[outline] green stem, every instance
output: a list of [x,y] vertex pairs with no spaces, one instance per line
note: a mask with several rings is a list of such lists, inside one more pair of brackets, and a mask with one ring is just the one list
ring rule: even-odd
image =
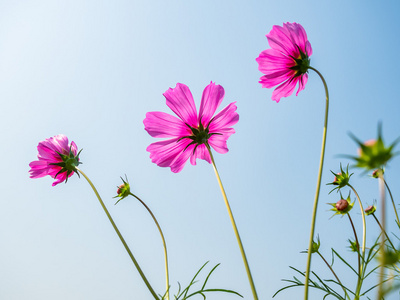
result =
[[[363,227],[363,233],[362,252],[362,260],[364,264],[365,258],[366,238],[366,224],[365,215],[361,200],[357,192],[354,188],[354,187],[349,184],[348,185],[352,190],[355,194],[359,204],[361,212]],[[360,292],[361,292],[362,281],[363,275],[361,274],[365,271],[362,265],[359,271],[359,277],[357,282],[356,297],[355,299],[359,299]]]
[[398,226],[400,226],[400,223],[399,218],[395,204],[391,191],[385,179],[384,182],[384,183],[389,193],[393,207],[394,211],[396,215],[396,218]]
[[[358,239],[355,228],[350,215],[348,212],[347,215],[351,224],[355,238],[356,243],[357,247],[358,266],[359,278],[361,278],[361,262],[359,250],[360,247]],[[357,287],[359,283],[358,281],[357,285]]]
[[311,262],[312,246],[314,235],[318,203],[321,183],[322,173],[325,153],[325,149],[327,132],[328,121],[329,99],[329,94],[327,85],[325,80],[321,73],[317,70],[312,67],[308,68],[312,70],[318,74],[322,81],[324,86],[326,98],[325,115],[324,127],[323,132],[322,143],[318,176],[317,185],[314,202],[310,234],[308,251],[307,264],[305,278],[305,288],[304,299],[307,300],[308,298],[309,283]]
[[339,284],[342,288],[345,294],[345,297],[349,299],[350,299],[349,295],[347,293],[345,288],[341,282],[331,266],[325,259],[319,251],[317,251],[317,252],[321,258],[325,263],[331,271],[335,277]]
[[160,300],[160,299],[154,291],[144,274],[129,248],[113,220],[105,205],[100,196],[97,190],[86,174],[76,167],[76,171],[80,173],[87,181],[93,190],[99,201],[101,205],[109,220],[121,241],[129,255],[131,259],[147,287],[155,299]]
[[207,143],[205,144],[209,152],[214,170],[217,178],[218,183],[222,193],[225,203],[233,228],[240,250],[245,267],[248,278],[253,295],[254,299],[258,300],[258,298],[253,280],[250,269],[239,233],[235,222],[234,217],[227,198],[226,194],[219,175],[210,147]]
[[[384,295],[383,282],[384,282],[385,270],[384,266],[385,258],[385,235],[382,234],[381,239],[380,256],[380,260],[381,266],[380,264],[379,278],[378,299],[382,299]],[[385,227],[386,221],[386,217],[385,210],[386,212],[385,196],[384,177],[382,173],[383,172],[379,172],[379,187],[381,199],[381,224],[382,232],[386,232]]]
[[128,193],[137,199],[146,209],[149,213],[153,219],[158,229],[161,236],[162,241],[164,249],[165,266],[166,278],[166,299],[169,300],[169,287],[170,289],[169,280],[169,276],[168,261],[167,248],[165,239],[161,228],[156,218],[150,209],[140,198],[135,195],[131,193]]
[[390,239],[386,232],[387,231],[384,231],[382,226],[378,219],[377,218],[373,212],[372,215],[379,226],[381,230],[385,235],[388,241],[393,249],[396,249]]

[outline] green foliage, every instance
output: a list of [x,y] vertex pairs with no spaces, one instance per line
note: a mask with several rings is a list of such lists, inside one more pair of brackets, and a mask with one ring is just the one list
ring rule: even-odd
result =
[[[178,282],[179,288],[177,293],[173,299],[178,300],[185,300],[190,298],[194,296],[202,296],[202,299],[206,299],[206,294],[212,292],[220,292],[233,294],[243,298],[243,296],[236,292],[231,290],[226,289],[214,288],[206,288],[209,278],[219,265],[219,264],[215,265],[208,274],[205,279],[200,289],[194,291],[190,291],[198,281],[197,278],[203,269],[208,263],[207,261],[197,272],[194,276],[190,282],[187,287],[181,290],[181,286]],[[162,300],[166,300],[166,293],[162,296]]]

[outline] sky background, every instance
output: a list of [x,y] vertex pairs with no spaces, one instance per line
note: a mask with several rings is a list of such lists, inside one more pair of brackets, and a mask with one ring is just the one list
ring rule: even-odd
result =
[[[209,281],[209,287],[232,289],[251,299],[251,292],[231,224],[211,165],[201,160],[195,167],[188,163],[178,175],[151,162],[146,147],[155,140],[144,131],[143,120],[147,111],[169,111],[162,93],[179,82],[189,85],[198,107],[203,89],[212,81],[225,87],[225,99],[219,109],[236,100],[240,119],[234,127],[237,132],[228,139],[229,153],[215,157],[243,242],[260,299],[270,299],[274,293],[286,284],[280,280],[295,275],[289,265],[305,271],[306,254],[299,253],[308,247],[309,235],[321,144],[325,99],[323,86],[318,76],[311,71],[305,90],[278,103],[271,100],[272,90],[262,88],[258,81],[261,75],[255,60],[261,52],[269,47],[265,35],[276,25],[296,21],[304,26],[313,49],[311,64],[325,76],[331,96],[326,154],[316,229],[321,239],[321,252],[330,260],[330,248],[334,247],[355,265],[357,257],[348,250],[347,240],[353,237],[347,218],[335,217],[326,203],[336,202],[341,197],[325,184],[334,180],[330,170],[338,172],[340,163],[345,166],[351,161],[339,156],[343,154],[356,155],[357,147],[347,133],[352,132],[363,141],[377,137],[377,122],[382,122],[384,139],[389,144],[400,135],[398,83],[400,30],[398,1],[293,1],[122,1],[0,1],[0,126],[2,169],[0,177],[1,200],[0,219],[0,299],[11,300],[65,300],[152,299],[86,181],[75,175],[67,183],[52,187],[52,178],[29,179],[28,164],[37,158],[37,143],[62,132],[82,148],[81,168],[93,181],[149,280],[158,293],[164,293],[164,265],[162,244],[157,229],[145,209],[133,198],[126,198],[114,207],[116,188],[121,182],[120,177],[126,174],[134,193],[146,202],[158,219],[166,237],[169,254],[171,292],[176,293],[179,281],[185,287],[199,268],[208,261],[207,272],[216,264],[221,263]],[[379,199],[378,182],[353,168],[352,183],[360,194],[364,207]],[[385,172],[395,200],[400,198],[400,157],[395,157]],[[348,286],[355,286],[355,277],[339,261],[333,265]],[[303,288],[295,288],[281,293],[275,299],[302,299]],[[331,277],[318,257],[313,257],[313,269],[324,278]],[[367,218],[368,245],[378,236],[377,225]],[[362,232],[360,209],[356,203],[351,213],[360,237]],[[211,294],[208,299],[240,299],[232,295]],[[312,291],[309,299],[322,299],[322,294]],[[395,232],[392,209],[389,213],[391,231]],[[396,293],[387,299],[399,299]]]

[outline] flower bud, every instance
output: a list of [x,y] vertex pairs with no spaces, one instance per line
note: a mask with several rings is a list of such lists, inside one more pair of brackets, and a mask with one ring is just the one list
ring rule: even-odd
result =
[[346,214],[353,208],[354,202],[352,203],[351,204],[350,193],[346,200],[342,198],[340,200],[335,203],[327,203],[329,204],[334,208],[330,209],[336,213],[333,215],[341,214],[339,215],[344,215]]
[[371,205],[369,206],[365,209],[365,213],[366,215],[370,215],[374,213],[376,211],[376,207],[375,205]]
[[349,204],[346,200],[342,199],[338,201],[335,206],[338,211],[342,211],[346,210]]
[[335,173],[331,171],[331,173],[335,176],[333,182],[327,184],[330,185],[334,185],[336,186],[330,193],[335,190],[337,189],[338,190],[348,185],[350,178],[353,174],[349,174],[348,169],[348,165],[346,171],[343,170],[342,165],[340,165],[340,168],[341,172]]
[[375,169],[372,173],[372,177],[374,178],[378,178],[382,175],[384,174],[384,170],[382,169]]
[[130,195],[130,186],[128,181],[126,177],[126,182],[121,176],[121,178],[123,182],[124,183],[117,187],[117,196],[113,197],[114,198],[121,198],[114,204],[116,204],[123,199]]
[[394,141],[391,145],[385,147],[382,137],[381,129],[381,125],[379,123],[378,128],[378,135],[377,139],[372,139],[365,142],[362,142],[353,135],[351,136],[355,142],[359,145],[358,153],[358,157],[350,157],[356,161],[356,166],[362,168],[369,170],[377,169],[382,169],[393,156],[399,154],[393,152],[393,149],[400,140],[398,139]]
[[349,239],[348,242],[349,240],[350,245],[349,247],[352,252],[358,252],[359,250],[359,246],[357,242],[355,241],[353,241]]

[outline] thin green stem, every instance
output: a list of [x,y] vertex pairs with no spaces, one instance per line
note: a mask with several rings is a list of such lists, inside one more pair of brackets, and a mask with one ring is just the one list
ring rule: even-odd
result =
[[[356,243],[357,247],[358,266],[359,278],[361,278],[361,261],[359,251],[360,246],[357,235],[353,222],[349,213],[347,213],[347,215],[351,224],[355,238]],[[359,282],[357,285],[358,286]]]
[[379,226],[381,230],[385,235],[388,241],[393,249],[396,249],[390,239],[386,232],[387,231],[384,231],[382,226],[378,219],[377,218],[373,212],[372,215]]
[[385,179],[384,182],[384,183],[389,193],[393,207],[395,213],[398,226],[400,226],[399,216],[398,215],[394,200],[390,189]]
[[349,299],[350,300],[350,298],[345,288],[338,277],[334,271],[332,267],[326,260],[318,250],[317,252],[321,258],[325,263],[331,271],[339,284],[342,288],[345,294],[345,297]]
[[155,292],[151,286],[133,255],[124,239],[121,234],[119,230],[113,220],[105,205],[100,196],[97,190],[91,181],[86,175],[86,174],[76,167],[76,171],[80,173],[87,181],[93,190],[101,205],[109,220],[121,241],[129,255],[131,259],[139,273],[147,287],[155,299],[160,300],[160,299]]
[[218,171],[209,145],[205,144],[209,152],[218,183],[222,193],[225,203],[233,228],[240,250],[245,267],[248,278],[254,299],[258,300],[258,298],[253,280],[248,262],[246,256],[240,236],[235,222],[233,214],[231,209],[221,180]]
[[[383,282],[384,282],[385,270],[384,264],[385,260],[385,235],[382,234],[381,238],[380,257],[380,261],[381,265],[380,266],[379,277],[378,300],[382,299],[384,295]],[[384,177],[382,173],[383,172],[379,172],[379,186],[381,202],[381,224],[382,232],[386,232],[385,228],[386,220],[386,215],[385,210],[386,212],[385,194]]]
[[[361,200],[357,192],[354,188],[354,187],[349,184],[348,185],[352,190],[355,194],[359,204],[361,212],[363,227],[363,232],[362,251],[362,260],[364,263],[365,259],[366,237],[366,224],[365,215]],[[360,292],[361,292],[362,281],[363,275],[361,274],[365,271],[362,265],[359,271],[359,277],[357,283],[356,296],[355,300],[359,299]]]
[[314,237],[315,225],[316,221],[317,209],[319,197],[321,183],[322,173],[324,161],[326,140],[327,134],[328,121],[329,99],[329,94],[327,85],[325,80],[321,73],[317,70],[312,67],[308,67],[317,73],[321,79],[323,83],[326,97],[325,116],[323,132],[322,143],[318,176],[317,184],[314,202],[310,234],[308,251],[306,272],[305,277],[305,288],[304,299],[307,300],[308,298],[309,283],[311,263],[312,249],[312,245]]
[[169,287],[170,289],[169,280],[169,276],[168,261],[167,248],[165,239],[161,228],[156,218],[150,209],[140,198],[135,195],[131,193],[128,193],[137,199],[146,209],[149,213],[153,219],[158,229],[161,236],[162,241],[164,249],[165,266],[166,280],[166,299],[169,300]]

